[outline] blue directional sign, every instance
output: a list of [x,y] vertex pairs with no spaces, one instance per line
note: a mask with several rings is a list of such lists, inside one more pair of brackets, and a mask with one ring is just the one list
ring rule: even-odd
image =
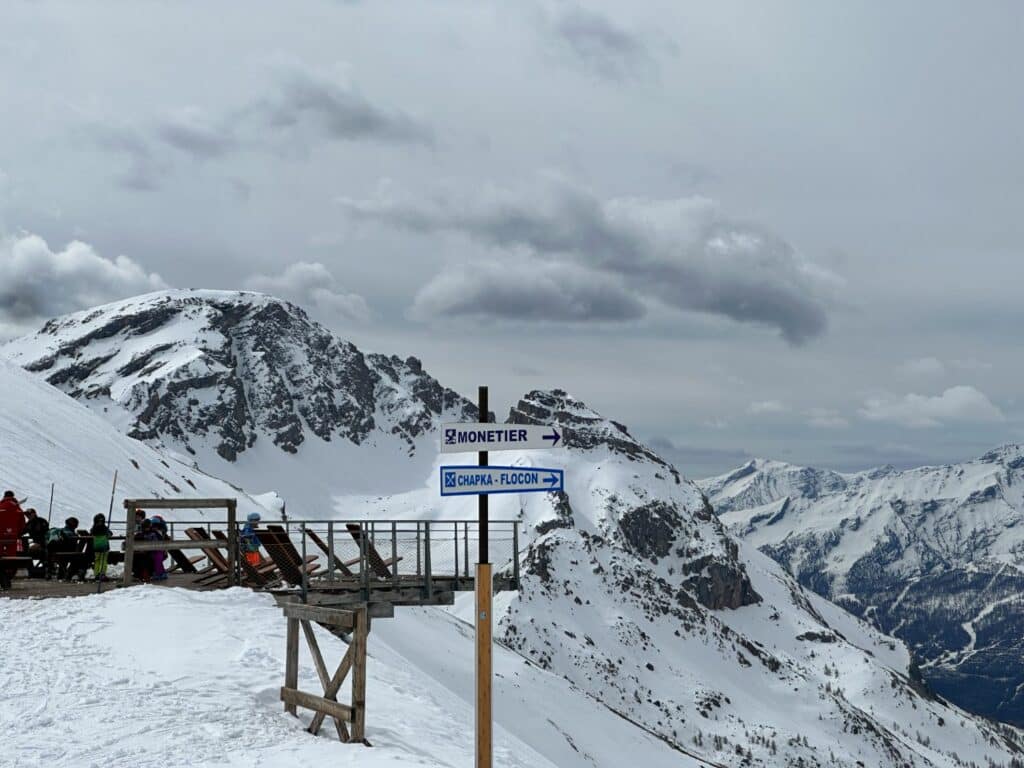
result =
[[497,466],[440,466],[440,486],[441,496],[449,496],[560,491],[564,490],[564,471],[560,469],[529,467]]

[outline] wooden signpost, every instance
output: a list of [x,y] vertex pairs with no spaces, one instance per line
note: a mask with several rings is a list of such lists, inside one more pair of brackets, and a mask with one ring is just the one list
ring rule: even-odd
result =
[[489,422],[488,387],[480,385],[478,393],[479,423],[443,425],[441,444],[441,453],[465,452],[479,449],[477,466],[441,466],[439,479],[441,496],[478,495],[479,555],[475,573],[475,623],[476,645],[475,655],[476,709],[475,768],[493,768],[492,665],[493,633],[492,612],[493,574],[489,556],[489,539],[488,499],[490,493],[516,493],[561,491],[564,487],[564,472],[556,469],[502,466],[493,468],[489,464],[489,451],[547,449],[562,445],[562,435],[555,427],[543,425],[497,425]]

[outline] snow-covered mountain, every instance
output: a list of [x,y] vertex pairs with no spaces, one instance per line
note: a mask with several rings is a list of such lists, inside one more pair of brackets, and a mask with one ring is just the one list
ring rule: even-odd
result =
[[257,293],[175,290],[149,294],[51,320],[37,333],[6,344],[1,353],[97,411],[126,434],[195,461],[200,468],[260,493],[273,489],[300,511],[313,500],[323,502],[339,487],[379,492],[407,490],[389,486],[389,480],[418,462],[428,467],[433,455],[433,433],[443,413],[448,420],[475,420],[476,407],[426,374],[417,359],[366,354],[318,324],[296,305]]
[[[699,489],[621,426],[559,390],[530,392],[510,410],[508,421],[560,424],[567,446],[561,451],[502,454],[502,463],[561,466],[567,471],[565,493],[493,496],[492,518],[522,520],[522,591],[496,596],[496,632],[503,646],[498,672],[499,724],[508,735],[560,768],[621,765],[926,766],[1010,765],[1022,752],[1020,732],[991,724],[941,701],[916,679],[907,648],[799,585],[782,567],[729,534]],[[469,403],[394,358],[364,355],[305,320],[301,311],[265,297],[201,292],[149,296],[52,322],[40,333],[7,348],[38,377],[50,379],[93,411],[146,441],[193,457],[203,468],[228,467],[241,485],[263,491],[306,456],[314,463],[341,445],[352,467],[368,468],[382,456],[389,460],[392,487],[373,487],[374,477],[351,478],[341,471],[308,491],[309,517],[475,518],[474,499],[437,497],[436,423],[442,418],[476,418]],[[408,691],[437,690],[470,701],[472,596],[466,594],[451,611],[400,609],[395,619],[375,622],[371,652],[388,656],[392,670],[407,670],[391,698],[399,709]],[[373,393],[372,427],[361,433],[337,421],[329,440],[309,427],[310,397],[334,415],[349,398],[350,377],[305,389],[295,385],[315,375],[303,363],[292,377],[287,360],[309,360],[305,338],[337,351],[321,359],[325,367],[345,350],[366,362]],[[451,755],[388,726],[385,713],[369,718],[370,741],[385,741],[408,753],[407,762],[448,765]],[[255,712],[278,706],[261,693],[233,687],[232,694]],[[245,416],[227,436],[215,416],[228,401]],[[296,414],[303,439],[283,439],[273,425],[289,413]],[[246,435],[233,455],[216,451],[231,436]],[[504,568],[511,551],[492,541],[495,564]],[[130,363],[154,345],[163,349],[137,370]],[[287,337],[294,323],[312,329],[310,337]],[[242,318],[225,337],[223,315]],[[61,393],[39,381],[40,390],[69,403]],[[285,382],[279,391],[266,382],[271,372]],[[252,657],[276,665],[257,647]],[[275,348],[273,366],[261,345]],[[31,441],[23,447],[30,457],[39,449]],[[420,414],[418,433],[407,425]],[[432,723],[428,705],[419,715]]]
[[805,585],[909,644],[921,664],[923,675],[939,693],[969,709],[1008,722],[1024,724],[1024,446],[1009,445],[962,464],[897,471],[890,467],[848,474],[757,459],[732,472],[700,483],[726,525],[743,539],[780,562]]

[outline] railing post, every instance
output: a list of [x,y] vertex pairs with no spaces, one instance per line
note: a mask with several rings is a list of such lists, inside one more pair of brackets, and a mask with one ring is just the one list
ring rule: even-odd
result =
[[227,511],[228,519],[228,560],[231,571],[230,581],[233,586],[240,586],[239,539],[239,533],[237,525],[236,516],[237,511],[235,503],[229,502]]
[[327,523],[328,549],[328,578],[332,583],[335,579],[335,569],[334,565],[335,561],[334,540],[334,525],[332,520]]
[[467,520],[463,523],[464,531],[464,576],[467,580],[469,577],[469,549],[468,528],[469,524]]
[[135,515],[135,510],[126,506],[126,529],[124,549],[124,572],[122,582],[123,586],[131,586],[133,575],[134,545],[135,533],[134,519]]
[[432,581],[431,556],[430,522],[424,520],[424,560],[425,582],[425,591],[427,600],[432,597]]
[[520,584],[519,580],[520,576],[519,551],[519,543],[518,539],[519,521],[513,522],[513,576],[514,586],[516,590],[520,590]]
[[420,534],[421,522],[416,520],[416,576],[418,581],[422,575],[421,554],[421,538]]
[[397,523],[392,520],[391,527],[391,540],[392,544],[391,549],[391,568],[393,580],[393,584],[396,590],[399,582],[398,571],[399,566],[397,540]]
[[363,602],[368,604],[370,591],[369,579],[368,548],[368,529],[365,523],[359,523],[361,531],[360,540],[360,573],[363,590]]
[[458,529],[458,522],[453,522],[454,546],[454,587],[457,592],[459,589],[459,552]]
[[301,572],[302,580],[301,584],[302,594],[302,603],[308,603],[308,573],[307,562],[306,525],[303,521],[300,528],[301,536],[301,556],[302,560],[301,567]]

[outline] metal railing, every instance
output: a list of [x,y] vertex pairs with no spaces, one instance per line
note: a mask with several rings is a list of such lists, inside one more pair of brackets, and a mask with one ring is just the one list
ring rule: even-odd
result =
[[[261,544],[260,553],[266,558],[292,556],[302,579],[302,584],[291,584],[304,590],[374,590],[417,587],[429,599],[435,589],[460,591],[472,588],[479,543],[479,523],[474,520],[289,520],[282,521],[263,520],[258,530],[283,530],[285,541],[294,549],[271,553]],[[168,541],[146,546],[135,545],[139,555],[144,550],[200,549],[203,545],[224,550],[228,539],[238,540],[245,522],[235,521],[236,535],[232,537],[229,522],[205,520],[167,520]],[[490,560],[494,566],[496,588],[519,589],[519,521],[490,521],[488,531]],[[200,528],[209,539],[209,543],[198,543],[184,533],[189,528]],[[239,562],[233,560],[229,565],[235,577],[232,581],[246,583]],[[115,535],[126,533],[123,521],[115,521],[111,526]]]

